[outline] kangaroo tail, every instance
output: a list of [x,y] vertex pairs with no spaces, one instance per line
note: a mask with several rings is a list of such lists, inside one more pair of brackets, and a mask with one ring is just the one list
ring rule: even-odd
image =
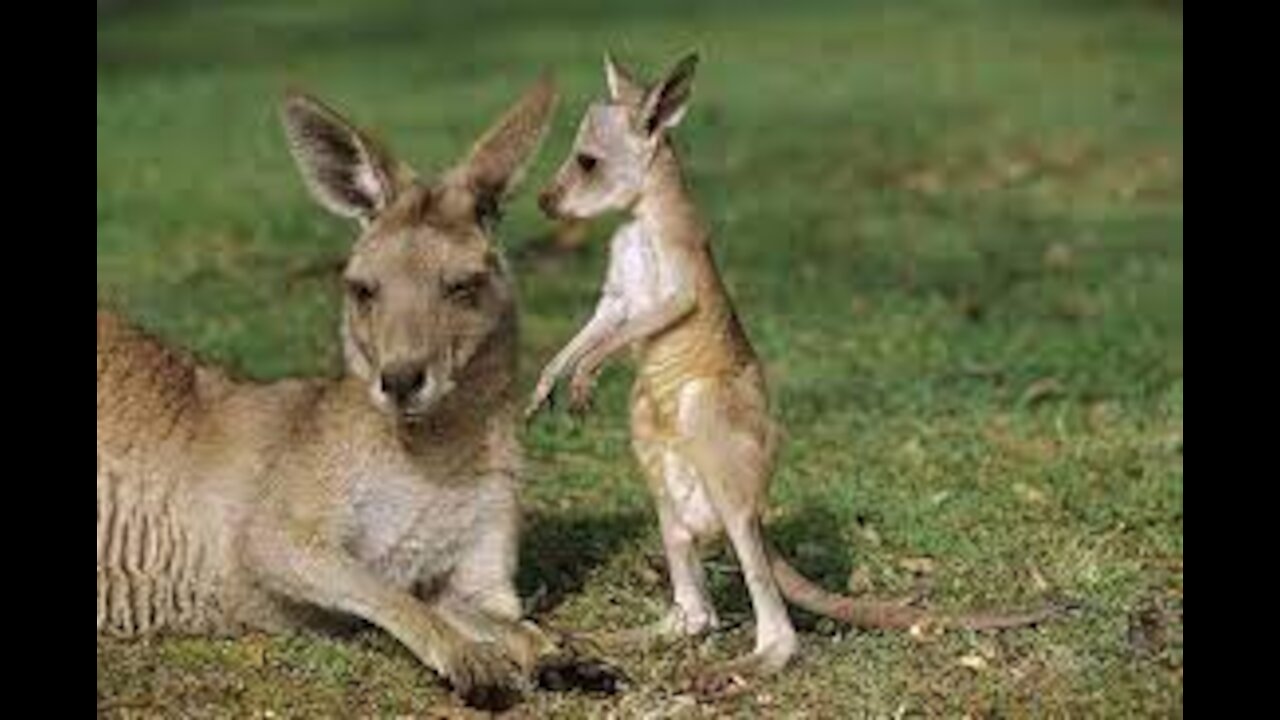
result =
[[974,630],[997,630],[1041,624],[1060,614],[1065,609],[1060,603],[1033,610],[1009,612],[974,612],[948,615],[935,613],[926,609],[906,606],[889,601],[855,598],[831,592],[815,584],[795,569],[770,545],[767,550],[771,568],[782,595],[790,602],[810,612],[866,629],[907,629],[922,623]]

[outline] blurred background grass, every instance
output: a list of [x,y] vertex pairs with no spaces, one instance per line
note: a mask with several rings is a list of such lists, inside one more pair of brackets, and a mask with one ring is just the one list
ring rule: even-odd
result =
[[[703,53],[692,107],[676,136],[701,207],[715,227],[714,249],[750,334],[768,367],[777,408],[790,434],[775,483],[771,533],[801,567],[828,585],[891,594],[924,587],[938,606],[1029,603],[1047,587],[1084,599],[1090,610],[1070,623],[994,637],[959,634],[921,643],[902,635],[857,633],[799,614],[805,653],[786,675],[739,699],[699,711],[672,687],[682,668],[749,648],[750,632],[735,629],[699,646],[659,649],[621,659],[638,679],[635,691],[610,700],[538,695],[514,713],[532,716],[669,716],[707,712],[739,716],[1182,716],[1182,17],[1177,1],[995,0],[602,3],[574,0],[532,3],[122,0],[98,3],[97,162],[98,291],[151,329],[259,378],[338,371],[336,275],[322,271],[344,258],[354,231],[309,201],[283,145],[274,105],[284,87],[301,86],[340,107],[425,171],[445,168],[544,67],[557,73],[564,97],[554,131],[528,181],[532,190],[565,154],[584,103],[603,91],[600,55],[608,47],[650,78],[691,47]],[[654,520],[628,451],[624,411],[629,369],[607,371],[591,421],[545,420],[530,429],[529,523],[520,583],[541,620],[566,628],[597,631],[656,619],[667,593]],[[310,637],[98,643],[98,689],[104,714],[340,716],[446,712],[452,701],[406,653],[375,632],[344,639]],[[527,193],[513,203],[502,231],[523,291],[525,384],[590,311],[603,270],[607,223],[594,228],[577,252],[545,253],[549,229]],[[747,600],[729,554],[721,554],[711,579],[728,618],[746,618]]]

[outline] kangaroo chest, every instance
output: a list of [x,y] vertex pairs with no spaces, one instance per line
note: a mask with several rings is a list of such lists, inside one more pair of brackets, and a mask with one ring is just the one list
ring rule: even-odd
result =
[[387,581],[397,586],[407,588],[421,581],[429,581],[449,573],[478,539],[480,530],[498,507],[512,501],[514,490],[509,481],[498,477],[448,484],[434,483],[412,472],[388,471],[364,478],[354,506],[356,527],[354,554]]
[[716,292],[715,283],[698,282],[706,274],[691,266],[697,260],[664,247],[638,220],[621,227],[614,236],[606,292],[616,297],[629,321],[653,310],[678,293],[694,290],[697,304],[689,316],[638,343],[639,363],[637,374],[638,390],[650,396],[660,416],[666,419],[673,417],[676,398],[681,387],[690,380],[717,375],[732,369],[736,357],[731,313],[726,300]]
[[617,303],[628,318],[632,318],[654,307],[665,297],[678,290],[681,279],[680,269],[667,254],[663,253],[640,222],[634,221],[619,228],[613,237],[610,248],[610,261],[606,281],[605,293]]

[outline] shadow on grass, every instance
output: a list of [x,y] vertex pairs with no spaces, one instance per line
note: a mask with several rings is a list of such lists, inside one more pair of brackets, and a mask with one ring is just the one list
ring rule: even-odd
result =
[[[765,537],[797,571],[813,582],[833,592],[844,592],[844,578],[848,577],[851,566],[850,555],[846,550],[849,544],[842,539],[842,522],[836,514],[812,501],[785,518],[765,526]],[[712,600],[721,618],[729,627],[755,622],[750,599],[736,554],[728,541],[722,537],[714,547],[706,549],[703,555]],[[789,604],[794,621],[800,630],[812,630],[819,617]]]
[[580,592],[593,572],[607,564],[612,557],[626,546],[644,535],[650,524],[656,522],[649,514],[637,511],[589,515],[541,510],[530,513],[526,518],[521,540],[521,561],[517,581],[521,596],[530,599],[529,614],[542,614],[555,609],[570,595]]
[[[614,556],[649,533],[656,520],[651,513],[635,511],[588,515],[543,510],[529,514],[522,536],[518,585],[522,597],[528,598],[530,615],[548,614],[573,595],[582,591],[592,574],[609,564]],[[812,501],[765,528],[767,538],[795,568],[812,581],[834,592],[842,592],[852,566],[852,557],[842,531],[844,523],[836,513]],[[703,555],[713,602],[726,618],[749,620],[753,612],[737,558],[728,542],[722,538],[714,547],[707,548]],[[665,563],[659,543],[643,550],[667,584]],[[811,630],[818,617],[794,608],[798,627]]]

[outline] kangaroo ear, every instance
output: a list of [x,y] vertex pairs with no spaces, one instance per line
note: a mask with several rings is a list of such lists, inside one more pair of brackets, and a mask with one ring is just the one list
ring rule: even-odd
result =
[[644,96],[644,88],[614,57],[611,53],[605,52],[604,61],[605,74],[611,100],[620,103],[631,106],[638,106]]
[[670,72],[647,92],[642,102],[638,116],[641,131],[648,135],[652,136],[663,130],[673,128],[680,122],[687,108],[691,95],[693,78],[698,61],[698,54],[691,53],[680,60]]
[[473,194],[481,215],[497,211],[498,207],[518,184],[546,134],[558,99],[557,91],[551,76],[544,74],[474,145],[467,157],[458,167],[456,171]]
[[363,225],[367,225],[393,200],[401,178],[408,170],[397,166],[387,153],[332,109],[313,97],[291,91],[281,105],[281,117],[289,147],[310,192],[321,205],[339,216],[357,219]]

